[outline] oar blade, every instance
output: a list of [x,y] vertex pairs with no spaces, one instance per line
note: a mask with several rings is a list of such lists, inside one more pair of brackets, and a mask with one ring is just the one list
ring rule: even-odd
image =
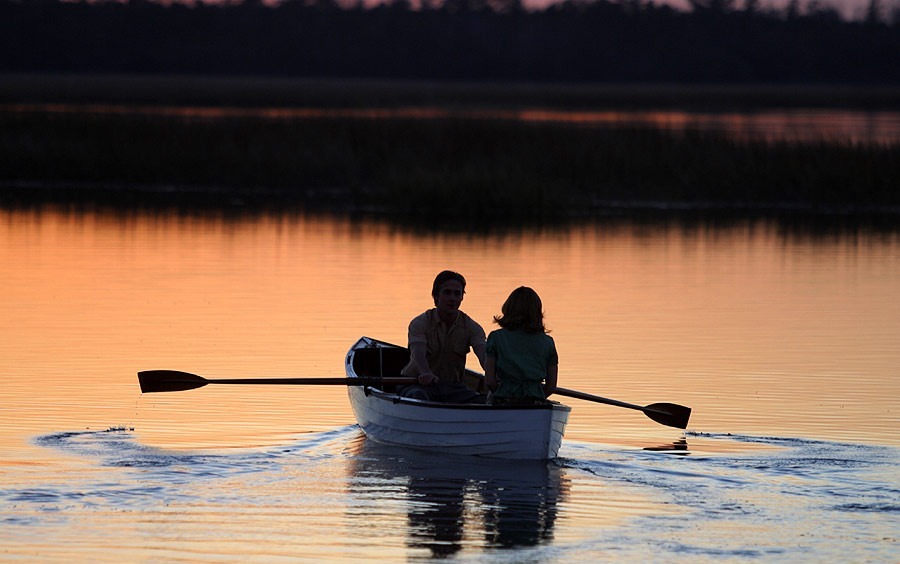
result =
[[691,413],[691,408],[689,407],[668,403],[656,403],[645,406],[643,412],[651,419],[661,424],[681,429],[686,429]]
[[141,390],[142,393],[167,392],[181,391],[193,389],[204,386],[209,382],[204,378],[197,375],[181,371],[167,370],[148,370],[138,372],[138,376]]

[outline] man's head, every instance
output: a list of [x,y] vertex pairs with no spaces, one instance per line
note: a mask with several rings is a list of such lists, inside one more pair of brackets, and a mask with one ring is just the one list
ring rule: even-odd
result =
[[456,272],[446,270],[439,273],[434,280],[432,291],[432,295],[436,305],[441,291],[441,286],[450,281],[454,281],[458,282],[464,292],[466,284],[465,278],[460,274]]
[[432,294],[436,308],[440,317],[447,321],[454,320],[458,313],[465,291],[465,280],[463,276],[455,272],[449,271],[443,271],[435,279],[432,291]]

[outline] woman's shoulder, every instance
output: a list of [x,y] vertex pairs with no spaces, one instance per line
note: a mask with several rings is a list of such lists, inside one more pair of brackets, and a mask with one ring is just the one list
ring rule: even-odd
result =
[[488,335],[488,338],[502,338],[510,333],[510,330],[503,328],[493,329]]
[[520,329],[501,328],[491,331],[489,336],[493,336],[496,338],[503,338],[521,340],[532,341],[553,342],[553,338],[543,332],[531,332]]
[[554,345],[555,343],[553,337],[548,334],[544,332],[535,333],[537,339],[549,345]]
[[555,343],[553,338],[545,332],[530,332],[523,334],[523,338],[528,340],[532,347],[542,350],[555,349]]

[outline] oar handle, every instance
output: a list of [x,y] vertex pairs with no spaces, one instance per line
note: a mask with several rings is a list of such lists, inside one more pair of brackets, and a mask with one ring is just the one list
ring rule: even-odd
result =
[[612,399],[602,397],[574,390],[557,387],[554,393],[574,398],[617,406],[641,411],[645,411],[645,407]]

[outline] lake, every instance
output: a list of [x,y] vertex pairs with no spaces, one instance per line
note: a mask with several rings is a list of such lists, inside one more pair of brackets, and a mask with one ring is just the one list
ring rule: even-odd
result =
[[[0,384],[0,556],[9,561],[177,562],[394,561],[446,558],[463,562],[626,561],[895,562],[900,538],[900,345],[900,230],[859,226],[819,229],[760,219],[639,221],[623,219],[489,235],[420,233],[385,224],[292,213],[231,214],[146,211],[82,211],[44,207],[0,210],[0,350],[4,371]],[[564,398],[573,408],[559,460],[548,463],[508,463],[421,453],[373,444],[360,435],[343,387],[211,386],[186,392],[140,395],[136,372],[167,367],[220,378],[342,376],[344,353],[362,335],[404,344],[408,319],[431,306],[430,281],[443,268],[458,270],[469,279],[463,309],[489,329],[508,292],[523,284],[540,293],[560,356],[560,386],[633,403],[673,402],[694,408],[687,431],[660,426],[636,411]]]

